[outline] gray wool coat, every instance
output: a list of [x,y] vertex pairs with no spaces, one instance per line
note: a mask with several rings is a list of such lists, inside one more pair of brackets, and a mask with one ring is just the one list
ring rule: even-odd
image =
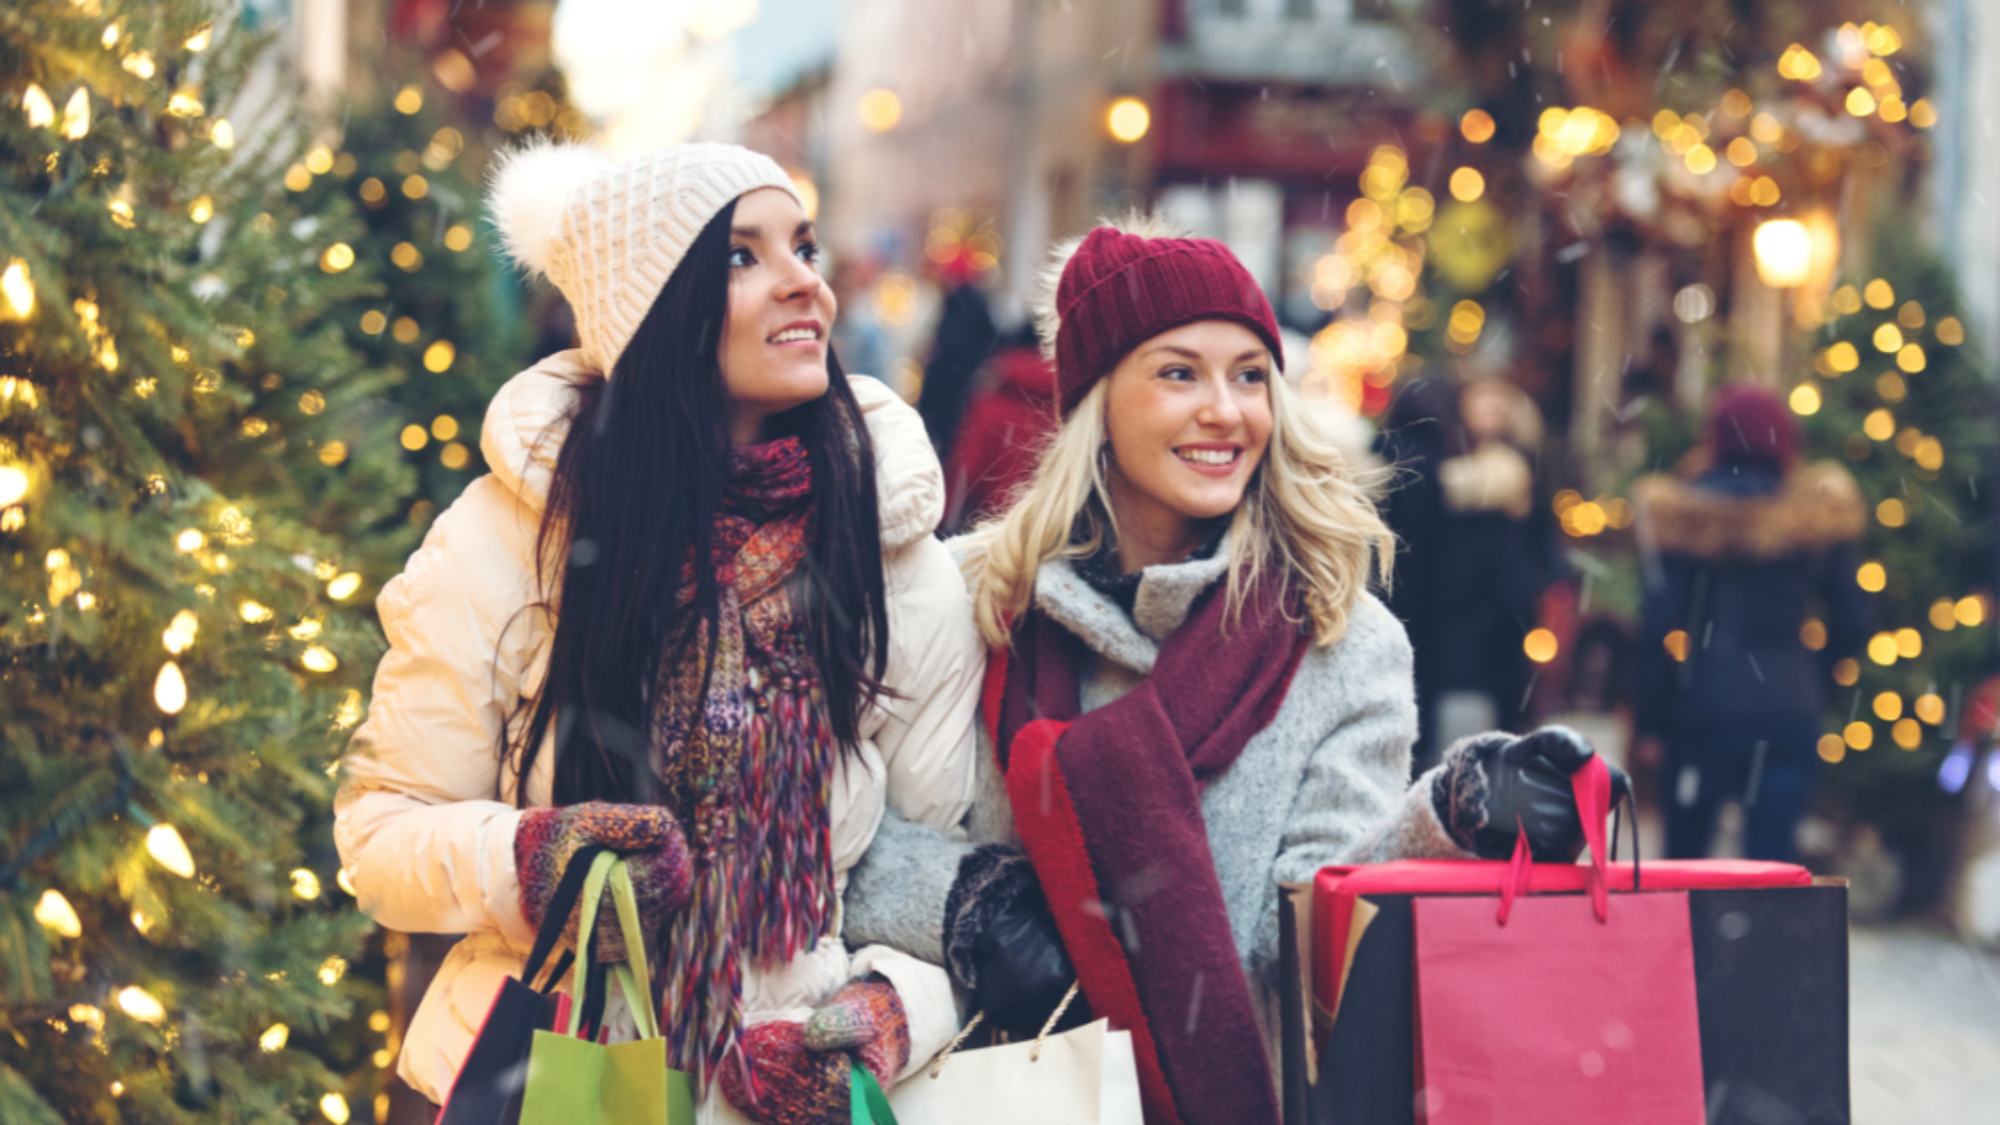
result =
[[[1364,594],[1354,603],[1343,639],[1308,650],[1273,721],[1249,741],[1238,760],[1204,790],[1202,809],[1234,939],[1258,1012],[1274,1074],[1279,1064],[1279,884],[1307,881],[1324,865],[1426,857],[1467,858],[1445,832],[1431,805],[1431,774],[1409,783],[1410,750],[1416,731],[1411,649],[1402,626],[1374,596]],[[845,906],[844,935],[851,944],[882,943],[942,964],[945,904],[961,858],[982,843],[1019,843],[1004,783],[982,722],[976,802],[964,826],[950,835],[888,815],[872,846],[851,875]],[[1181,625],[1196,597],[1226,574],[1227,545],[1212,557],[1145,569],[1131,614],[1082,579],[1065,559],[1043,564],[1036,579],[1038,607],[1087,643],[1091,658],[1082,672],[1082,704],[1086,712],[1114,701],[1149,675],[1162,641]]]

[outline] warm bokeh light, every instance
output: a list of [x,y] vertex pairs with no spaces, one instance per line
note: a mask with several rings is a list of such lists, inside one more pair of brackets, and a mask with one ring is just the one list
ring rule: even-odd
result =
[[1846,725],[1843,732],[1843,738],[1849,748],[1858,751],[1865,751],[1873,747],[1874,735],[1872,725],[1865,721],[1857,720]]
[[894,129],[901,119],[903,110],[901,100],[895,92],[884,88],[876,88],[862,95],[858,105],[858,111],[862,124],[871,131],[880,133]]
[[162,667],[157,675],[154,687],[154,702],[163,713],[170,715],[178,714],[185,707],[188,700],[188,690],[182,671],[175,661],[169,660]]
[[182,878],[193,878],[196,869],[190,852],[184,840],[172,824],[158,823],[149,830],[146,841],[148,853],[167,870]]
[[1470,202],[1480,199],[1485,191],[1485,181],[1483,175],[1476,169],[1467,166],[1458,168],[1452,172],[1449,181],[1449,189],[1453,197],[1462,202]]
[[1856,577],[1857,584],[1864,590],[1872,593],[1881,591],[1886,586],[1886,570],[1880,562],[1870,561],[1865,563],[1858,569]]
[[1460,129],[1465,139],[1475,144],[1482,144],[1492,139],[1496,131],[1496,123],[1490,114],[1482,109],[1475,108],[1466,112],[1461,118]]
[[32,912],[37,922],[44,927],[64,937],[71,938],[80,937],[82,932],[80,919],[66,897],[59,891],[52,888],[44,891]]
[[166,1013],[164,1006],[148,992],[135,986],[122,989],[116,994],[116,1002],[121,1010],[134,1019],[146,1023],[158,1023],[165,1019]]
[[1112,102],[1106,114],[1106,125],[1111,137],[1122,143],[1134,143],[1145,137],[1150,127],[1151,115],[1145,102],[1135,97],[1124,97]]
[[1527,634],[1523,643],[1523,650],[1530,660],[1538,664],[1545,664],[1554,659],[1558,652],[1558,643],[1554,633],[1545,628],[1536,628]]
[[1795,288],[1804,284],[1810,277],[1812,250],[1810,235],[1803,223],[1790,219],[1773,219],[1759,224],[1753,237],[1753,246],[1758,274],[1763,283],[1773,288]]
[[1810,416],[1817,413],[1822,405],[1821,394],[1817,387],[1809,383],[1802,383],[1793,389],[1788,400],[1791,410],[1802,416]]

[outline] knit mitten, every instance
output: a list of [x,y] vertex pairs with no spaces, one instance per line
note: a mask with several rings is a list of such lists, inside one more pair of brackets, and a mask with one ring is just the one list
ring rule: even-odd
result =
[[910,1061],[912,1045],[906,1013],[894,986],[878,974],[844,984],[805,1024],[804,1043],[809,1051],[822,1052],[856,1051],[861,1061],[885,1089],[894,1082]]
[[744,1067],[726,1066],[720,1072],[720,1086],[726,1100],[758,1125],[848,1125],[851,1121],[851,1056],[844,1051],[812,1051],[806,1046],[804,1024],[778,1019],[752,1026],[743,1034],[741,1043],[755,1077],[746,1076]]
[[[523,813],[513,843],[525,920],[539,930],[551,899],[574,853],[587,845],[602,845],[625,857],[643,932],[656,934],[691,895],[692,863],[683,832],[672,812],[662,807],[591,802],[559,808],[538,808]],[[594,954],[598,961],[623,961],[627,956],[613,898],[605,894],[595,926]],[[563,941],[573,947],[578,933],[578,917],[573,914],[566,925]]]
[[[1583,827],[1569,778],[1596,753],[1582,737],[1570,729],[1552,725],[1518,738],[1503,732],[1488,732],[1462,739],[1447,751],[1432,787],[1432,808],[1457,846],[1486,859],[1505,859],[1511,854],[1518,836],[1525,832],[1535,862],[1574,863],[1584,847]],[[1610,767],[1613,804],[1629,791],[1629,781],[1621,770]]]

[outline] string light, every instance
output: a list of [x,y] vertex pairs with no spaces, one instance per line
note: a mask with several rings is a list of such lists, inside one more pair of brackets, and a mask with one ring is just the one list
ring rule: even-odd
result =
[[292,890],[295,897],[305,901],[311,901],[319,898],[322,890],[321,883],[316,873],[305,867],[291,871]]
[[211,142],[217,147],[226,151],[234,148],[235,140],[233,126],[225,119],[217,119],[213,124],[210,131]]
[[184,609],[176,614],[163,634],[163,643],[168,652],[173,655],[178,655],[191,647],[197,638],[199,627],[198,619],[191,611]]
[[63,114],[61,132],[64,137],[71,140],[79,140],[87,136],[91,123],[90,103],[87,89],[79,87],[66,104]]
[[159,1023],[167,1016],[164,1006],[148,992],[136,986],[128,986],[116,994],[116,1001],[121,1010],[136,1020],[147,1023]]
[[59,891],[52,888],[44,891],[34,909],[34,917],[39,924],[67,938],[79,938],[82,932],[80,919],[66,897]]
[[320,1111],[332,1125],[346,1125],[350,1119],[350,1110],[344,1097],[337,1092],[328,1092],[320,1101]]
[[209,46],[212,40],[212,24],[204,24],[184,42],[185,48],[193,52],[201,52]]
[[327,585],[328,596],[336,601],[341,601],[353,595],[359,588],[363,579],[357,572],[348,572],[338,576]]
[[54,104],[46,92],[37,84],[31,83],[23,93],[22,107],[30,128],[47,128],[53,126],[56,120]]
[[1553,660],[1558,653],[1558,642],[1553,632],[1545,628],[1536,628],[1528,633],[1524,639],[1523,650],[1530,660],[1538,664],[1545,664]]
[[195,865],[185,842],[173,825],[164,822],[154,825],[149,831],[147,837],[147,849],[150,855],[170,872],[183,878],[192,878],[195,873]]
[[265,1053],[275,1053],[281,1050],[286,1046],[289,1036],[289,1027],[282,1023],[276,1023],[265,1030],[259,1037],[259,1046]]
[[156,678],[154,689],[154,701],[163,713],[170,715],[178,714],[186,705],[188,698],[186,681],[177,663],[171,659],[162,666]]
[[321,646],[314,645],[307,648],[301,655],[301,664],[311,671],[322,673],[333,672],[338,666],[338,661],[332,652]]

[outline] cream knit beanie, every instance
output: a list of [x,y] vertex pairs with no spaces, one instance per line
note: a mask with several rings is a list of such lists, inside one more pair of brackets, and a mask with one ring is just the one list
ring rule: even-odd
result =
[[790,178],[771,158],[734,145],[698,142],[615,161],[590,146],[542,142],[504,155],[490,181],[488,208],[509,255],[527,272],[545,274],[572,304],[586,361],[607,377],[693,240],[727,204],[750,190],[772,186],[799,198]]

